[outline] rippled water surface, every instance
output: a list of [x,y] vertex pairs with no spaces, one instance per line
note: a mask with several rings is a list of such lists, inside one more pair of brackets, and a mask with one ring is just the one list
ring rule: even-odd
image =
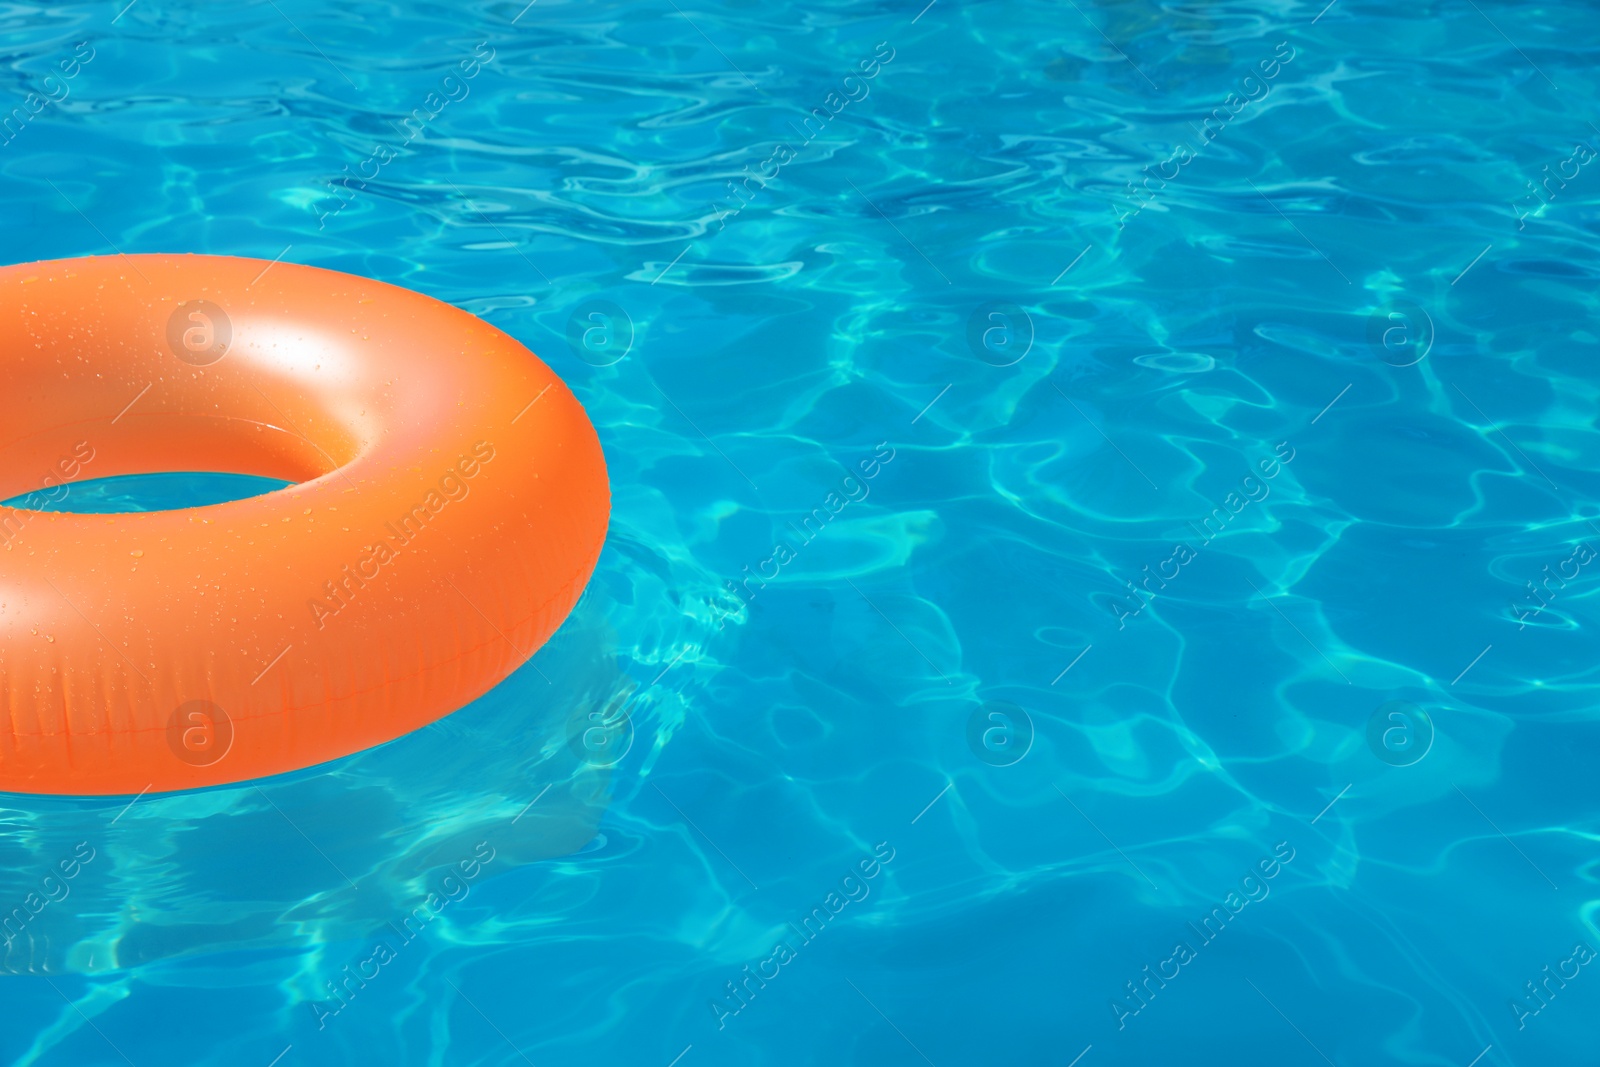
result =
[[[1600,325],[1599,15],[1592,4],[1296,2],[463,3],[118,3],[0,8],[8,109],[0,167],[7,261],[176,250],[279,259],[378,277],[469,309],[528,345],[570,383],[598,426],[614,484],[610,539],[584,602],[533,662],[473,706],[381,749],[270,781],[135,801],[0,797],[0,909],[29,917],[6,951],[0,1057],[19,1064],[785,1065],[790,1064],[1596,1064],[1600,1000],[1595,601],[1600,592]],[[85,511],[212,501],[229,487],[196,479],[82,489]]]

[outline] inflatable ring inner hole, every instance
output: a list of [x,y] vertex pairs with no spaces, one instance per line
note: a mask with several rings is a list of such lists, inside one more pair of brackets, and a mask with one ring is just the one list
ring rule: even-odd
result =
[[[298,485],[333,473],[355,460],[361,449],[357,432],[289,383],[254,373],[261,383],[234,401],[239,410],[201,410],[204,386],[200,381],[166,384],[161,404],[147,397],[110,423],[105,417],[42,425],[48,406],[36,396],[0,398],[0,500],[12,507],[25,507],[30,493],[62,497],[62,487],[90,479],[197,472],[261,477]],[[235,366],[228,370],[249,375],[257,369]],[[48,510],[74,511],[70,504]]]
[[11,499],[0,500],[0,507],[55,513],[92,514],[141,513],[186,510],[258,497],[291,487],[296,483],[258,476],[214,471],[164,472],[96,478],[85,477],[80,463],[76,475],[69,464],[65,479],[47,488],[37,489]]

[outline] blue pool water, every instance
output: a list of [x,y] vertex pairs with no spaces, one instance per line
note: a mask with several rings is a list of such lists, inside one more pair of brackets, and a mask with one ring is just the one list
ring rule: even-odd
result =
[[[1590,4],[1291,2],[532,3],[118,3],[6,8],[7,108],[40,92],[0,149],[7,261],[169,250],[280,258],[403,284],[481,315],[547,359],[589,409],[609,460],[615,506],[607,548],[585,599],[553,642],[495,692],[427,730],[323,768],[198,794],[85,800],[0,797],[0,910],[36,904],[7,954],[0,1059],[15,1064],[858,1065],[1596,1064],[1600,983],[1597,647],[1600,514],[1597,10]],[[257,490],[191,477],[83,490],[78,507],[161,508]]]

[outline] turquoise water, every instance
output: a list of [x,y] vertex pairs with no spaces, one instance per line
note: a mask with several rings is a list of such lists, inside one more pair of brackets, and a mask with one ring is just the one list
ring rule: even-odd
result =
[[[6,9],[8,93],[49,95],[0,148],[7,261],[174,250],[276,258],[379,277],[469,309],[529,345],[569,382],[596,421],[614,480],[611,536],[586,598],[553,642],[495,692],[428,729],[324,768],[196,794],[92,801],[0,797],[0,908],[30,912],[7,954],[0,1059],[17,1064],[982,1064],[1593,1064],[1600,995],[1594,690],[1600,443],[1596,436],[1600,183],[1594,7],[1585,5],[1300,3],[531,4],[202,6],[139,2]],[[81,488],[65,507],[161,508],[256,490],[194,476]]]

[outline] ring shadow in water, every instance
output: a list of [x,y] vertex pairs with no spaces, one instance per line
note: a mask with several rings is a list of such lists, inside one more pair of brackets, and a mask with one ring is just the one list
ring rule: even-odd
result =
[[413,930],[465,893],[467,883],[503,876],[519,866],[574,853],[593,840],[608,800],[613,758],[598,759],[577,740],[622,717],[636,686],[619,668],[616,640],[598,598],[587,596],[537,658],[473,704],[420,731],[339,761],[287,775],[201,791],[138,798],[84,799],[11,795],[0,806],[0,974],[105,974],[161,961],[236,950],[300,950],[310,945]]

